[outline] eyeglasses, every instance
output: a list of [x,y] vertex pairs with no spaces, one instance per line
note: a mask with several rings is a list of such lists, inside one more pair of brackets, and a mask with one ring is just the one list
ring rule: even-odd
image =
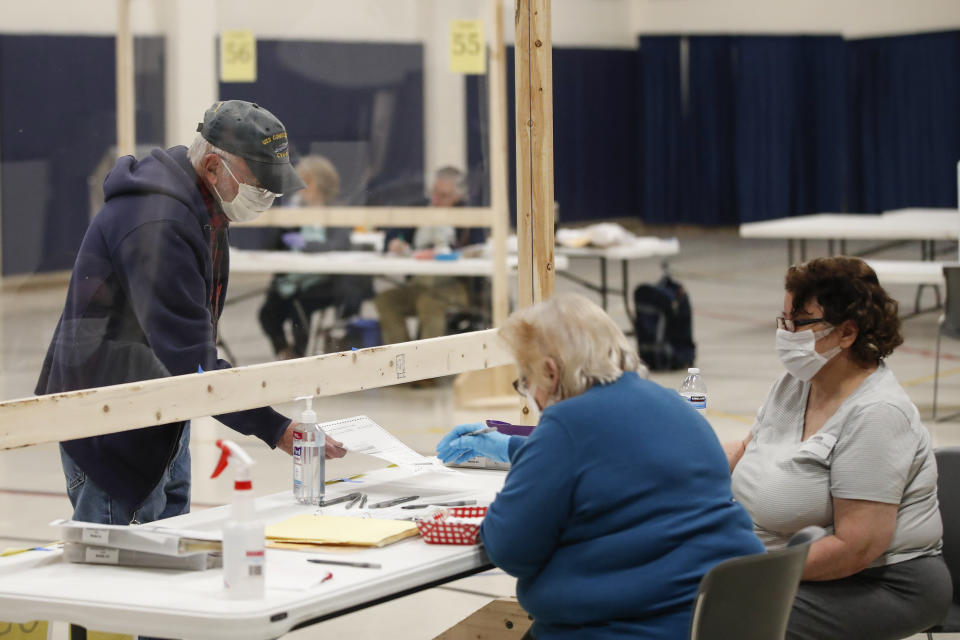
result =
[[795,332],[798,328],[826,321],[823,317],[798,320],[790,320],[781,315],[776,317],[777,324],[777,328],[791,332]]
[[526,378],[518,378],[513,381],[512,385],[516,392],[522,396],[526,396],[527,392],[529,391],[529,387]]

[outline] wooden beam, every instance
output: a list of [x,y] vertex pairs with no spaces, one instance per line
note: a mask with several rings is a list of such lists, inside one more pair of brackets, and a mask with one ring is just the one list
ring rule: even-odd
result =
[[116,105],[117,157],[135,154],[136,137],[135,126],[135,82],[133,36],[130,26],[130,0],[117,0],[117,28],[115,41],[116,61]]
[[351,227],[357,226],[386,227],[413,227],[443,225],[450,225],[460,227],[481,227],[488,228],[493,225],[493,213],[491,208],[483,207],[298,207],[296,208],[272,208],[253,221],[238,223],[232,223],[230,227],[296,227],[309,225]]
[[554,234],[552,61],[550,0],[516,0],[515,35],[517,166],[518,251],[520,256],[520,268],[518,274],[518,305],[522,307],[550,298],[554,290]]
[[[493,330],[488,330],[359,350],[182,376],[0,402],[0,450],[109,433],[286,402],[303,395],[327,396],[393,385],[511,363],[513,359]],[[322,402],[317,407],[322,414]]]
[[517,600],[512,598],[499,598],[489,603],[437,637],[433,640],[520,640],[532,624],[532,618],[519,604]]
[[492,238],[494,265],[492,284],[492,320],[495,327],[501,326],[509,313],[509,288],[507,264],[507,240],[509,224],[509,203],[507,166],[508,150],[506,92],[506,59],[504,37],[502,0],[492,0],[494,6],[493,17],[493,39],[490,50],[490,62],[488,76],[488,99],[490,123],[490,161],[491,177],[490,181],[492,218]]

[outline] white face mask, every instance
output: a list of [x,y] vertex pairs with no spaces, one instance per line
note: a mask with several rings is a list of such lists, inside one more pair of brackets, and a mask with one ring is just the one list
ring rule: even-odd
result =
[[835,327],[830,327],[820,331],[812,331],[808,330],[792,332],[777,328],[776,339],[776,352],[787,371],[795,377],[803,381],[808,381],[814,377],[825,364],[843,349],[839,346],[835,347],[822,354],[817,352],[815,346],[817,341],[832,332]]
[[227,218],[234,222],[242,222],[249,221],[254,219],[270,208],[277,194],[240,182],[230,169],[227,163],[223,162],[224,167],[238,185],[238,193],[232,202],[225,202],[214,185],[213,188],[221,202],[221,206]]

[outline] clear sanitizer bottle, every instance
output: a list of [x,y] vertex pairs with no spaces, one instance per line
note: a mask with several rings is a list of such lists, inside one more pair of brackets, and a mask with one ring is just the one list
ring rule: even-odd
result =
[[231,461],[236,469],[233,498],[229,517],[223,527],[223,544],[222,549],[224,587],[230,599],[257,599],[265,597],[265,523],[257,519],[253,499],[251,467],[255,463],[239,446],[229,440],[218,440],[216,444],[221,450],[221,456],[212,477],[217,477]]
[[305,396],[296,399],[305,401],[305,407],[301,414],[300,423],[293,431],[293,491],[295,499],[299,504],[319,505],[324,497],[325,487],[325,434],[317,423],[317,415],[312,408],[313,396]]
[[678,391],[690,404],[691,406],[699,411],[701,415],[705,415],[707,404],[707,388],[700,374],[700,368],[689,368],[687,375]]

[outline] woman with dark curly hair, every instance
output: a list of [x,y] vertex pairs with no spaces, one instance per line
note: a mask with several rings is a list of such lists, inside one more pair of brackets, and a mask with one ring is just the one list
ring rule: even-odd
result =
[[776,350],[787,371],[775,382],[747,439],[726,449],[732,472],[732,493],[753,517],[756,533],[769,549],[784,545],[793,533],[809,525],[823,526],[830,535],[812,544],[789,622],[787,640],[876,640],[904,638],[941,622],[952,596],[951,578],[941,556],[942,527],[936,493],[937,472],[929,435],[916,408],[883,360],[903,341],[896,302],[882,289],[873,270],[861,260],[847,257],[817,258],[787,270],[783,311],[777,318]]

